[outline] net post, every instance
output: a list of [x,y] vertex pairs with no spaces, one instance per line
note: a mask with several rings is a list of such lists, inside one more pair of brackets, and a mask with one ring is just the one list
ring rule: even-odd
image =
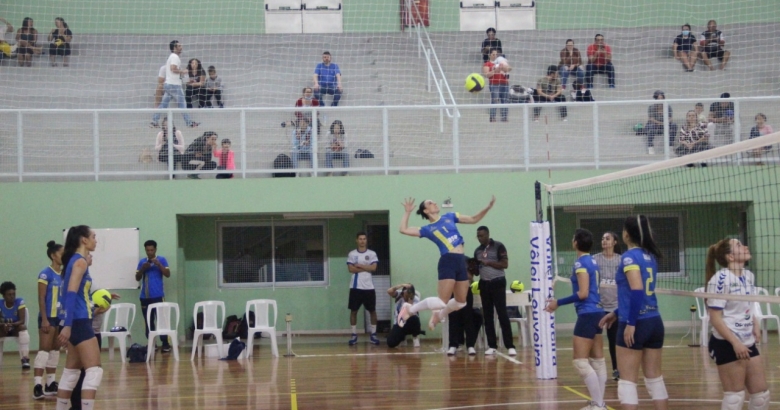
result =
[[550,225],[547,221],[542,222],[532,221],[530,225],[530,268],[532,305],[533,343],[537,379],[549,380],[557,378],[557,357],[555,319],[555,315],[544,311],[547,299],[553,296],[554,279],[551,268],[552,251]]
[[541,195],[541,183],[537,180],[534,185],[535,199],[536,213],[536,217],[535,222],[543,222],[543,213]]

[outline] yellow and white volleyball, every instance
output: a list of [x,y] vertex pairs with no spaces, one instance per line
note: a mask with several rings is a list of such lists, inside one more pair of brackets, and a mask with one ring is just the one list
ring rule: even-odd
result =
[[521,281],[517,280],[516,280],[511,283],[510,288],[513,293],[522,292],[524,291],[524,285]]
[[471,284],[471,286],[472,294],[477,295],[481,294],[480,293],[479,287],[479,283],[480,282],[476,281]]
[[92,301],[94,306],[100,308],[107,309],[111,306],[112,298],[111,294],[108,290],[102,289],[95,291],[92,295]]
[[472,73],[466,78],[465,85],[466,90],[473,93],[481,91],[485,85],[485,80],[480,74],[476,73]]
[[64,43],[61,39],[57,39],[56,41],[55,39],[55,45],[58,47],[63,45]]

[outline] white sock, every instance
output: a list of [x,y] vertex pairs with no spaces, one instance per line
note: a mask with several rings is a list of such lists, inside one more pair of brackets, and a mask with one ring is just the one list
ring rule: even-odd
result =
[[42,383],[42,376],[34,376],[34,385],[41,385]]
[[[598,378],[599,384],[599,388],[601,393],[602,399],[604,396],[605,389],[607,378],[607,374],[606,363],[604,357],[599,359],[589,359],[589,363],[596,373]],[[596,404],[602,405],[603,403],[600,402]]]
[[591,396],[593,402],[599,405],[604,404],[603,400],[604,390],[601,389],[599,380],[598,375],[594,372],[583,378],[583,380]]
[[440,321],[445,322],[448,316],[451,312],[459,310],[467,304],[458,302],[453,298],[446,303],[445,308],[438,312]]
[[437,297],[429,297],[412,306],[408,311],[413,315],[418,313],[423,310],[438,310],[443,309],[447,306],[442,300]]
[[370,325],[370,330],[371,334],[375,334],[376,332],[376,330],[377,326],[375,325]]
[[70,406],[70,399],[57,398],[57,402],[55,410],[69,410]]
[[352,335],[353,334],[357,334],[357,327],[358,326],[355,325],[351,326]]
[[56,381],[56,374],[54,373],[49,373],[51,374],[47,374],[47,380],[46,384],[49,385],[52,383]]
[[94,408],[94,399],[90,400],[86,399],[82,399],[81,402],[81,408],[84,410],[93,410]]

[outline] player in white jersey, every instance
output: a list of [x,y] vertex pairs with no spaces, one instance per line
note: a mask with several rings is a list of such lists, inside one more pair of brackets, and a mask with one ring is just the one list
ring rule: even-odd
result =
[[357,327],[357,315],[361,305],[370,315],[371,327],[370,342],[375,345],[381,344],[376,335],[376,330],[377,318],[375,309],[376,303],[376,296],[373,282],[372,275],[376,270],[378,262],[377,256],[375,252],[367,248],[367,236],[365,232],[358,232],[356,236],[357,249],[353,250],[349,253],[347,263],[348,269],[351,274],[349,299],[348,307],[351,312],[350,318],[352,334],[349,343],[350,346],[354,346],[358,342]]
[[[735,410],[742,409],[745,398],[745,389],[750,394],[748,410],[765,410],[769,408],[770,395],[766,381],[764,366],[755,343],[759,338],[760,324],[755,315],[756,302],[712,298],[705,300],[713,329],[709,342],[709,351],[717,366],[724,392],[721,410]],[[756,291],[753,273],[745,268],[745,263],[751,259],[749,248],[736,239],[724,239],[709,247],[706,264],[707,293],[722,295],[755,295]],[[716,272],[716,262],[723,268]]]

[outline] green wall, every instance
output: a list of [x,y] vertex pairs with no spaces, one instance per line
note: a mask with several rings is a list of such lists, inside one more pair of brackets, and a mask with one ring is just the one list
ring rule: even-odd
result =
[[[498,196],[495,207],[482,222],[490,227],[493,237],[504,242],[509,250],[510,264],[507,274],[509,280],[520,279],[529,285],[528,222],[534,218],[533,183],[536,179],[547,180],[547,172],[490,173],[327,178],[119,182],[79,183],[9,183],[0,186],[0,239],[5,246],[0,247],[0,276],[16,283],[19,295],[31,301],[35,299],[37,272],[46,265],[45,242],[61,238],[63,228],[82,223],[101,228],[140,227],[141,239],[153,238],[159,242],[159,253],[169,257],[174,277],[166,280],[166,299],[180,304],[183,316],[181,331],[190,324],[192,306],[197,300],[217,299],[227,301],[229,314],[241,312],[246,299],[271,298],[277,300],[280,312],[294,314],[294,330],[348,330],[347,293],[347,275],[343,267],[346,254],[354,245],[354,232],[362,228],[364,219],[387,219],[391,228],[390,247],[393,283],[413,281],[423,295],[435,295],[438,252],[433,245],[424,240],[403,236],[396,230],[403,212],[401,200],[408,196],[439,201],[451,196],[455,206],[452,211],[468,214],[476,213],[486,205],[491,194]],[[359,211],[370,215],[358,214],[354,220],[330,220],[328,227],[331,286],[293,289],[218,289],[216,277],[216,222],[218,218],[246,219],[258,214],[274,214],[298,211]],[[683,321],[689,319],[687,308],[693,300],[661,296],[665,321]],[[555,171],[554,180],[560,182],[596,175],[597,171]],[[468,252],[476,247],[476,226],[461,226]],[[138,302],[137,290],[118,291],[125,302]],[[134,341],[144,341],[140,315],[133,329]],[[573,319],[572,312],[563,311],[557,320],[565,324]],[[37,345],[37,329],[31,329],[34,349]],[[566,286],[558,286],[558,294],[569,292]],[[421,220],[413,218],[412,224],[421,224]],[[32,313],[37,315],[38,307],[31,307]]]
[[[23,16],[33,17],[40,32],[48,32],[53,26],[53,17],[62,16],[77,35],[91,33],[148,34],[264,34],[264,1],[226,0],[215,2],[195,2],[184,0],[173,0],[162,2],[147,0],[74,0],[67,2],[51,0],[32,0],[25,2],[2,0],[0,4],[0,16],[9,19],[15,27],[20,27]],[[685,22],[701,27],[710,19],[717,19],[720,24],[777,22],[780,18],[776,0],[703,0],[684,4],[675,0],[652,0],[646,1],[630,0],[537,0],[537,26],[539,30],[556,29],[591,29],[669,26],[678,26]],[[367,32],[394,32],[400,29],[399,0],[343,0],[344,20],[344,31],[348,33]],[[459,31],[459,2],[451,0],[430,0],[431,31]]]

